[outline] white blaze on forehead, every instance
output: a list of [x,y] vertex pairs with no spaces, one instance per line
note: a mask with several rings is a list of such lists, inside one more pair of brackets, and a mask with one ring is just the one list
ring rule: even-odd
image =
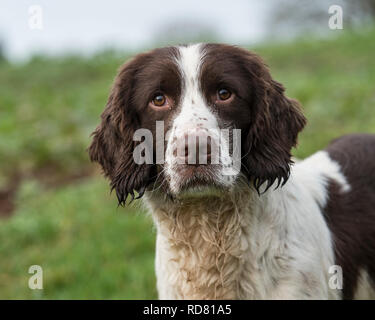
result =
[[202,44],[196,44],[183,47],[178,47],[180,55],[177,59],[177,63],[182,77],[182,92],[180,104],[180,112],[174,122],[174,127],[183,130],[187,127],[191,129],[199,125],[205,128],[218,128],[218,125],[216,117],[208,107],[200,87],[200,73],[203,60]]
[[[176,116],[173,121],[171,130],[168,133],[166,154],[165,158],[166,162],[166,175],[170,177],[169,182],[172,191],[177,191],[180,180],[178,172],[176,156],[173,154],[179,144],[183,146],[183,150],[185,150],[185,135],[190,136],[202,131],[207,133],[211,139],[211,146],[218,145],[223,152],[219,152],[219,149],[211,148],[211,160],[215,158],[215,151],[220,158],[218,162],[223,165],[230,162],[229,149],[229,142],[225,139],[221,139],[219,123],[216,115],[208,104],[201,89],[200,80],[201,67],[204,61],[204,48],[202,44],[195,44],[184,47],[178,47],[179,54],[176,58],[176,63],[180,71],[182,84],[181,96],[181,100],[178,102]],[[224,166],[220,169],[215,169],[216,180],[223,184],[228,184],[232,183],[234,178],[226,175]]]
[[190,80],[195,79],[193,80],[198,80],[198,73],[200,69],[202,62],[202,49],[201,51],[202,44],[195,44],[184,47],[178,47],[180,55],[177,59],[177,63],[185,79],[184,80],[188,79]]

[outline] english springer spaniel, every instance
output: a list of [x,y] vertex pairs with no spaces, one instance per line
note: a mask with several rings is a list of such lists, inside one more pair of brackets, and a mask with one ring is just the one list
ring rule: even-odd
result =
[[125,204],[128,196],[143,198],[151,212],[157,229],[156,260],[157,287],[160,299],[332,299],[375,298],[375,135],[360,134],[344,136],[332,142],[327,148],[293,165],[291,150],[306,122],[298,102],[285,96],[283,86],[273,79],[263,61],[256,54],[234,46],[218,44],[195,44],[157,49],[138,55],[121,67],[89,149],[91,160],[99,163],[116,193],[120,204]]

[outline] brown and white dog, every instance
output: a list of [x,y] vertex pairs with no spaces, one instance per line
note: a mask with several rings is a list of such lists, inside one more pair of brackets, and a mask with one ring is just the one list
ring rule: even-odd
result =
[[[253,53],[237,47],[218,44],[196,44],[157,49],[137,56],[122,67],[117,76],[100,124],[94,133],[89,152],[92,160],[100,163],[115,190],[120,204],[125,204],[128,195],[143,197],[151,212],[157,229],[156,260],[157,285],[160,299],[329,299],[374,298],[375,272],[375,135],[349,135],[334,141],[327,149],[293,165],[290,152],[306,122],[297,101],[287,98],[282,85],[271,78],[269,71],[261,59]],[[147,139],[137,137],[139,128],[151,133],[152,137],[138,159],[148,154],[149,161],[138,162],[133,152]],[[157,126],[161,121],[163,125],[160,140]],[[235,159],[234,153],[240,147],[240,157]],[[241,132],[234,143],[234,131]],[[226,136],[220,133],[225,129],[231,133]],[[190,150],[198,151],[191,159]]]

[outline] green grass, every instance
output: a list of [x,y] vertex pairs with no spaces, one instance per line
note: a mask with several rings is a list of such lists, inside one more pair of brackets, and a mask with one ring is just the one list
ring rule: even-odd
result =
[[298,99],[301,103],[308,121],[308,125],[299,137],[299,147],[294,153],[299,157],[303,158],[324,147],[334,138],[341,135],[354,132],[366,132],[375,133],[375,62],[373,58],[375,50],[375,42],[371,40],[375,38],[375,28],[362,34],[348,32],[334,39],[316,40],[303,39],[291,44],[254,48],[267,62],[275,79],[283,83],[287,90],[287,95]]
[[[17,213],[11,218],[0,223],[0,299],[16,298],[81,299],[139,299],[156,297],[153,252],[155,236],[151,220],[140,208],[116,209],[115,198],[109,196],[107,185],[102,179],[93,178],[81,184],[64,187],[57,190],[45,191],[35,180],[24,183],[19,193],[17,201],[18,206]],[[28,285],[28,270],[31,265],[40,265],[43,269],[43,290],[29,290]]]
[[[32,178],[23,180],[16,197],[16,210],[10,218],[0,220],[0,299],[44,298],[49,299],[104,298],[147,299],[156,297],[154,270],[154,242],[155,235],[150,217],[139,207],[117,209],[115,197],[109,195],[108,182],[96,175],[81,182],[52,189]],[[32,177],[34,173],[47,167],[63,176],[83,171],[89,164],[85,150],[89,143],[89,135],[98,123],[100,114],[105,104],[110,86],[119,66],[129,55],[107,51],[88,58],[69,56],[56,58],[36,57],[26,64],[16,65],[0,62],[0,189],[5,186],[17,175]],[[375,50],[375,28],[359,34],[339,30],[335,38],[322,40],[312,39],[301,39],[289,44],[263,45],[252,48],[264,58],[270,67],[274,78],[285,85],[288,95],[298,99],[303,105],[309,124],[300,136],[300,147],[293,152],[298,156],[304,157],[325,146],[333,137],[352,132],[375,132],[375,63],[373,57]],[[28,268],[33,264],[42,265],[44,273],[44,290],[29,290],[28,285]]]
[[125,54],[122,55],[107,51],[87,59],[76,56],[69,56],[57,58],[36,57],[25,65],[0,64],[0,102],[1,110],[0,133],[0,152],[2,159],[0,169],[0,186],[5,184],[7,179],[19,173],[37,172],[47,166],[52,167],[67,174],[77,173],[88,160],[85,151],[89,142],[89,136],[98,121],[99,115],[105,104],[110,87],[119,65],[129,57]]

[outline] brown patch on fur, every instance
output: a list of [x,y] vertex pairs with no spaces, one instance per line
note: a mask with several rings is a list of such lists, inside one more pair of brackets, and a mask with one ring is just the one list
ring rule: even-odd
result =
[[[242,156],[246,155],[243,161],[244,172],[253,183],[258,192],[261,185],[267,181],[267,190],[276,180],[285,183],[289,177],[291,160],[291,148],[297,144],[297,135],[304,127],[306,120],[301,111],[299,103],[295,100],[287,98],[284,94],[284,87],[279,83],[273,80],[267,67],[261,58],[255,54],[246,50],[232,46],[217,44],[207,44],[204,49],[206,53],[202,71],[202,88],[210,105],[215,105],[218,113],[223,122],[229,122],[236,128],[241,129],[243,133]],[[220,108],[220,103],[213,104],[212,98],[220,87],[225,87],[235,94],[233,101]]]
[[329,200],[325,209],[326,219],[333,236],[336,264],[343,268],[343,299],[353,299],[358,283],[361,270],[366,270],[372,280],[375,281],[375,135],[356,134],[342,137],[332,142],[326,149],[332,159],[339,163],[341,169],[351,188],[350,192],[342,192],[341,186],[331,180],[329,184]]
[[155,111],[147,108],[153,94],[161,91],[171,97],[175,103],[179,101],[181,87],[178,69],[173,59],[179,54],[174,47],[167,48],[156,49],[148,53],[140,54],[122,66],[117,76],[105,109],[101,116],[102,121],[93,134],[93,140],[89,150],[91,160],[100,163],[106,176],[111,180],[111,188],[116,190],[119,204],[125,204],[128,194],[135,198],[134,191],[138,192],[140,198],[143,195],[148,185],[156,178],[156,166],[148,164],[139,165],[134,162],[133,153],[136,143],[133,139],[134,132],[139,128],[145,128],[155,132],[155,121],[164,120],[169,116],[167,112]]

